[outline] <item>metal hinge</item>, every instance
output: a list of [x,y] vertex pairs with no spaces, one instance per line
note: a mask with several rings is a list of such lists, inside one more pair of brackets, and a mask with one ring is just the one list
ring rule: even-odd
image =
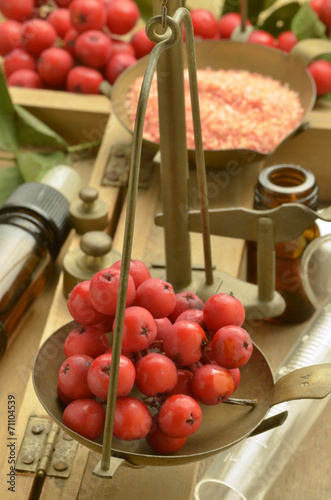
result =
[[29,420],[17,459],[16,468],[16,472],[30,472],[35,473],[40,477],[50,476],[54,477],[69,478],[78,446],[78,442],[68,435],[54,422],[46,418],[42,418],[31,416]]
[[[102,181],[102,186],[124,187],[128,186],[129,173],[130,167],[131,145],[126,142],[118,142],[112,146]],[[141,162],[139,174],[139,188],[148,188],[151,180],[155,164],[154,158],[155,156],[155,152],[143,147],[141,154]]]

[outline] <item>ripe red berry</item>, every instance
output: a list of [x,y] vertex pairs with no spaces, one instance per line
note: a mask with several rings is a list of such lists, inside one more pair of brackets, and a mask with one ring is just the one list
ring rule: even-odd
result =
[[[108,395],[109,380],[112,358],[112,354],[110,351],[99,356],[93,360],[87,375],[87,383],[89,388],[94,395],[102,399],[107,399]],[[131,361],[121,354],[120,359],[116,397],[120,397],[127,396],[130,392],[134,384],[135,378],[135,368]]]
[[138,288],[136,292],[135,303],[137,305],[145,308],[150,311],[154,318],[162,318],[168,316],[173,312],[176,302],[175,297],[175,293],[171,284],[159,278],[151,278],[144,281]]
[[130,440],[143,439],[148,435],[152,426],[152,417],[147,407],[144,402],[137,398],[131,397],[128,396],[117,400],[115,407],[113,432],[114,436],[120,439],[132,441]]
[[71,24],[80,33],[91,30],[102,30],[106,22],[106,11],[104,5],[98,0],[73,0],[70,4],[69,8]]
[[200,402],[207,405],[216,405],[227,399],[233,392],[235,387],[233,378],[229,370],[215,364],[208,364],[199,368],[194,374],[191,384],[192,391],[196,399]]
[[166,354],[169,357],[178,365],[183,366],[193,364],[200,360],[207,342],[207,338],[205,332],[197,323],[188,321],[180,321],[182,322],[175,323],[167,329],[166,334],[163,340],[163,347]]
[[319,16],[319,11],[321,6],[324,1],[325,0],[309,0],[310,7],[311,7],[313,11],[315,11]]
[[238,387],[241,379],[241,373],[239,368],[233,368],[229,370],[233,378],[234,384],[234,389],[235,391]]
[[94,360],[89,356],[80,354],[76,354],[69,357],[64,361],[60,367],[58,375],[58,385],[63,394],[68,397],[74,399],[94,397],[87,383],[87,374]]
[[104,430],[105,416],[105,411],[102,405],[98,402],[92,399],[81,398],[83,399],[78,399],[68,404],[63,413],[63,424],[73,431],[87,439],[94,440],[101,436]]
[[179,394],[168,397],[162,405],[159,413],[158,420],[161,430],[166,434],[173,437],[178,438],[186,437],[196,432],[200,426],[202,421],[202,411],[198,403],[194,399],[186,395]]
[[0,25],[0,56],[5,56],[11,52],[14,49],[20,46],[21,44],[22,25],[18,22],[14,20],[4,20]]
[[167,330],[172,323],[171,324],[170,320],[166,317],[162,318],[155,318],[155,322],[157,327],[157,333],[156,340],[163,340]]
[[[132,277],[136,287],[136,290],[142,282],[152,277],[149,268],[141,260],[135,259],[130,259],[129,272]],[[121,260],[120,260],[111,265],[111,269],[115,269],[120,270],[121,268]]]
[[320,19],[327,27],[331,27],[331,1],[329,0],[322,0],[318,10],[318,14]]
[[206,326],[204,320],[204,315],[203,310],[197,309],[188,309],[184,311],[176,318],[175,323],[181,321],[190,321],[195,322],[201,326],[204,330],[206,330]]
[[12,86],[28,88],[32,88],[39,89],[43,88],[42,80],[37,72],[33,70],[27,69],[19,69],[11,74],[8,78],[7,81],[8,86]]
[[110,2],[107,8],[107,25],[111,33],[118,35],[124,35],[130,32],[135,26],[137,22],[140,17],[140,12],[136,2],[132,0],[127,0],[120,2]]
[[84,66],[76,66],[70,70],[67,76],[66,86],[67,91],[76,93],[87,94],[100,94],[100,86],[103,80],[101,72],[93,68],[89,68]]
[[59,7],[68,7],[73,0],[54,0],[56,5]]
[[169,436],[162,431],[157,421],[157,418],[153,418],[153,424],[151,430],[147,436],[146,440],[150,447],[159,454],[165,455],[174,453],[179,450],[184,446],[187,441],[188,437],[176,438]]
[[75,47],[76,41],[79,35],[78,31],[73,28],[70,28],[64,36],[63,41],[63,48],[69,52],[74,58],[75,56]]
[[126,52],[121,53],[117,52],[111,56],[106,66],[104,71],[106,79],[109,83],[114,84],[118,77],[123,71],[131,66],[137,62],[136,57]]
[[136,58],[139,59],[149,54],[152,50],[155,44],[155,43],[150,40],[147,36],[144,28],[142,28],[135,31],[135,32],[132,36],[130,41],[134,49],[135,55]]
[[277,40],[277,47],[282,50],[286,52],[290,52],[294,46],[298,43],[298,40],[294,32],[290,30],[282,32],[278,35]]
[[111,55],[112,49],[112,43],[109,37],[103,32],[95,30],[90,30],[82,33],[75,39],[75,54],[78,61],[89,67],[96,68],[96,69],[103,68],[107,63]]
[[65,8],[59,8],[54,10],[48,15],[47,20],[53,26],[56,31],[58,36],[63,39],[65,35],[72,27],[69,10]]
[[[218,21],[219,38],[224,39],[230,39],[234,31],[237,27],[241,25],[241,14],[234,12],[228,12],[221,17]],[[245,22],[247,26],[251,25],[250,19]]]
[[[113,38],[111,38],[112,42],[112,55],[113,55],[119,52],[122,53],[127,53],[133,56],[135,56],[134,48],[130,42],[124,40]],[[147,267],[141,260],[140,262],[146,267]]]
[[172,390],[178,381],[177,368],[173,361],[163,354],[152,352],[141,358],[135,365],[136,373],[136,383],[139,390],[146,396],[155,396],[158,394]]
[[176,303],[173,312],[168,316],[171,322],[175,322],[176,318],[184,311],[190,309],[203,309],[204,303],[195,293],[189,291],[187,292],[180,292],[176,294],[175,299]]
[[315,60],[308,65],[307,69],[310,73],[315,83],[317,96],[322,96],[328,94],[331,90],[331,63],[326,60],[321,59],[319,60]]
[[[96,273],[90,281],[90,285],[89,289],[90,299],[95,309],[104,314],[109,315],[113,315],[116,311],[119,289],[120,275],[120,271],[111,268],[107,268]],[[128,280],[126,303],[127,307],[131,305],[135,297],[135,286],[132,277],[129,275]]]
[[[155,339],[157,334],[157,328],[153,317],[147,309],[137,306],[126,307],[124,318],[122,343],[122,350],[130,352],[137,352],[145,349],[151,345]],[[113,329],[115,328],[115,323]]]
[[22,27],[22,43],[26,50],[27,50],[33,54],[39,55],[45,50],[50,47],[55,43],[57,36],[55,29],[48,21],[40,19],[34,19],[25,22]]
[[25,69],[32,70],[36,70],[36,65],[35,58],[25,50],[18,48],[13,50],[3,58],[3,67],[4,73],[7,79],[12,73],[18,70]]
[[99,329],[92,326],[87,326],[85,327],[77,327],[72,330],[67,337],[64,343],[64,352],[66,357],[69,357],[75,354],[83,354],[89,356],[94,359],[105,352],[109,347],[109,342],[107,337],[104,332]]
[[44,82],[54,87],[61,87],[65,85],[66,79],[69,72],[72,68],[74,64],[74,61],[72,57],[66,50],[59,47],[51,47],[41,53],[37,62],[37,67],[39,74]]
[[66,396],[62,391],[58,382],[57,387],[57,396],[61,402],[62,403],[66,406],[67,405],[73,401],[75,401],[71,398]]
[[220,328],[227,325],[236,325],[240,326],[243,324],[245,317],[245,309],[241,302],[233,296],[225,293],[217,293],[209,298],[206,302],[203,309],[204,321],[206,326],[211,333],[215,333]]
[[69,295],[67,302],[67,306],[70,313],[73,319],[82,325],[94,325],[102,322],[106,317],[103,313],[99,312],[93,305],[90,298],[90,282],[91,281],[87,280],[77,284],[72,290]]
[[190,13],[195,37],[205,39],[212,39],[217,37],[218,31],[218,24],[216,19],[212,12],[206,9],[202,8],[191,9]]
[[177,369],[177,382],[173,389],[169,391],[166,391],[166,395],[169,396],[177,394],[183,394],[191,396],[193,399],[194,395],[193,394],[191,385],[193,377],[193,373],[190,370],[182,368]]
[[238,326],[233,326],[229,325],[221,328],[216,332],[209,346],[210,347],[213,359],[220,365],[227,368],[239,368],[247,363],[251,356],[253,349],[253,345],[250,336],[246,330]]
[[31,17],[33,12],[34,6],[34,0],[0,0],[0,11],[3,16],[7,19],[14,20],[21,22]]
[[261,30],[255,30],[251,32],[248,38],[248,42],[251,43],[273,47],[275,47],[275,40],[273,36],[269,33],[267,31]]

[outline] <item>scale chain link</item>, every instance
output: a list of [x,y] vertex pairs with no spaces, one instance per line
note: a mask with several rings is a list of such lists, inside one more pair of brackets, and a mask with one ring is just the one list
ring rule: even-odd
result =
[[167,6],[168,0],[161,0],[162,10],[162,26],[163,28],[167,28]]

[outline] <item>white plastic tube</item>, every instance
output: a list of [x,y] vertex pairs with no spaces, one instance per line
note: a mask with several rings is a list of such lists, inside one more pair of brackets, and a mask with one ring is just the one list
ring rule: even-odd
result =
[[[248,438],[218,455],[212,463],[196,486],[195,493],[195,500],[262,500],[288,462],[295,454],[299,445],[330,399],[329,396],[321,400],[302,400],[286,402],[272,407],[267,417],[283,411],[288,411],[288,418],[281,426],[254,437]],[[286,358],[283,365],[276,375],[277,379],[296,369],[314,364],[331,363],[331,294],[316,313],[302,335]]]

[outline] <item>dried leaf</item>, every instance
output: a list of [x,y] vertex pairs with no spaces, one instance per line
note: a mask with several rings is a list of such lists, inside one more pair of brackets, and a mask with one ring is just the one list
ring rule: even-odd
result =
[[3,72],[0,66],[0,149],[7,151],[16,151],[18,148],[18,144],[16,128],[16,115],[14,107],[12,103]]

